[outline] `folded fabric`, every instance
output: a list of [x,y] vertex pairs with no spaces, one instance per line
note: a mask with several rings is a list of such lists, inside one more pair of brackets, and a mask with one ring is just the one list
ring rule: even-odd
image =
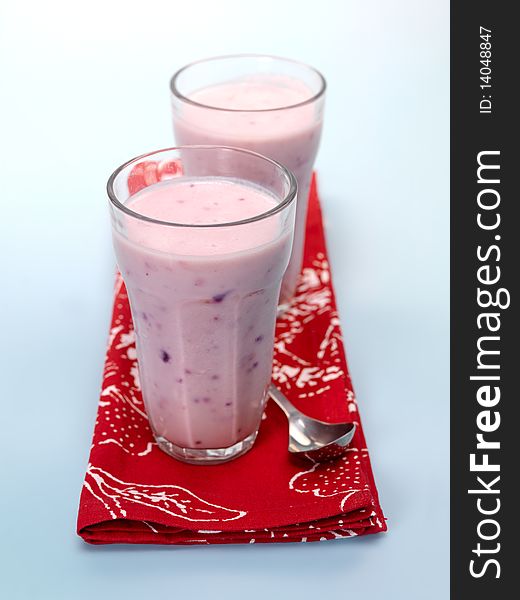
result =
[[354,421],[358,427],[352,444],[344,457],[325,463],[291,457],[287,452],[288,432],[286,417],[273,402],[268,402],[255,446],[242,457],[219,466],[193,466],[176,461],[158,448],[148,424],[140,388],[133,326],[125,287],[119,275],[116,281],[114,306],[100,400],[88,467],[81,495],[77,526],[78,534],[86,541],[94,544],[117,543],[195,544],[323,541],[385,531],[386,524],[379,502],[356,401],[348,371],[327,256],[319,201],[315,179],[311,189],[303,270],[293,305],[277,322],[273,368],[273,381],[297,407],[311,416],[327,421]]

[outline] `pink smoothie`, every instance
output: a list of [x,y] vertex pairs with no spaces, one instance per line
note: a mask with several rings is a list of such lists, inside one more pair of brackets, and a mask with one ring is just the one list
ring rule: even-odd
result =
[[[116,256],[128,290],[136,332],[140,379],[149,418],[156,437],[185,448],[203,449],[228,447],[257,432],[271,375],[274,329],[281,280],[289,259],[292,236],[282,222],[280,212],[269,217],[247,224],[216,227],[187,227],[150,224],[143,220],[125,215],[125,234],[114,232]],[[131,198],[127,207],[142,215],[178,224],[203,225],[234,222],[264,213],[276,207],[276,200],[265,191],[241,181],[217,178],[175,178],[144,189]]]
[[302,262],[308,197],[313,165],[319,144],[322,125],[322,103],[308,103],[301,106],[293,106],[313,98],[312,92],[304,83],[296,79],[280,76],[254,75],[234,82],[211,86],[193,92],[189,96],[190,100],[205,106],[179,102],[173,98],[175,138],[178,144],[222,144],[248,149],[276,160],[291,170],[297,178],[299,187],[293,248],[290,263],[283,280],[281,303],[287,302],[292,297]]

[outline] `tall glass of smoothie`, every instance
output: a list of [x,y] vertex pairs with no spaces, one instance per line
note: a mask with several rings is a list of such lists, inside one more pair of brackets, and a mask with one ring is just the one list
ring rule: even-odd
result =
[[126,285],[135,329],[140,383],[150,424],[159,447],[172,456],[185,462],[208,464],[223,462],[241,455],[253,445],[259,428],[271,375],[275,322],[282,278],[289,262],[294,227],[297,185],[294,176],[284,167],[275,161],[245,150],[222,147],[194,146],[163,150],[133,159],[118,168],[110,177],[108,184],[114,246],[118,264]]
[[262,55],[238,55],[212,58],[193,63],[179,70],[171,80],[174,134],[178,144],[222,144],[249,149],[274,159],[295,173],[299,188],[293,249],[290,263],[283,280],[280,302],[282,308],[288,305],[295,290],[302,263],[308,198],[313,166],[319,145],[322,127],[326,83],[322,75],[312,67],[292,60]]

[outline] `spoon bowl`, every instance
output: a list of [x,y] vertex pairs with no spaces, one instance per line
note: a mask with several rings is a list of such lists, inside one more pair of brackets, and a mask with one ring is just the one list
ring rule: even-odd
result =
[[305,456],[314,460],[322,461],[341,456],[346,450],[353,438],[356,428],[355,423],[327,423],[310,417],[297,410],[280,390],[271,384],[268,391],[269,395],[278,405],[289,419],[289,444],[288,449],[291,454]]

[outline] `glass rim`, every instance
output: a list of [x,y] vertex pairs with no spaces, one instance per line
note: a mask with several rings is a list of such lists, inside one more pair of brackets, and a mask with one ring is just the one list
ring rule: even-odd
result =
[[[282,211],[297,198],[297,181],[293,173],[279,162],[258,153],[244,149],[230,146],[218,145],[182,145],[174,147],[165,148],[139,155],[127,161],[118,167],[110,176],[106,185],[107,194],[112,205],[126,214],[139,220],[158,225],[174,227],[195,228],[202,229],[237,226],[248,224],[265,219]],[[179,223],[157,219],[132,210],[125,204],[118,199],[114,186],[115,181],[124,169],[135,163],[169,152],[184,150],[227,150],[233,152],[237,152],[261,159],[279,169],[287,181],[289,188],[282,201],[271,209],[248,218],[236,221],[201,224]],[[153,184],[147,187],[153,188]]]
[[[314,102],[324,95],[327,85],[326,79],[318,69],[303,62],[275,55],[248,53],[234,54],[214,56],[191,62],[176,71],[170,80],[170,89],[172,94],[180,100],[196,107],[227,112],[248,113],[264,113],[291,109],[301,107]],[[198,102],[191,99],[180,92],[177,85],[178,78],[186,71],[192,67],[201,64],[220,60],[235,59],[241,59],[243,58],[266,58],[275,61],[279,61],[293,64],[307,69],[317,75],[320,82],[320,87],[318,91],[309,98],[304,101],[279,107],[264,109],[235,109],[222,107],[218,107]]]

